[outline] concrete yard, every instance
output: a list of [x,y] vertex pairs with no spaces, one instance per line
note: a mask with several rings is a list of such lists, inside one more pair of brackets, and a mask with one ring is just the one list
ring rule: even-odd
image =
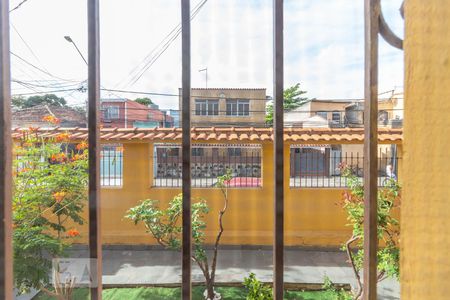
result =
[[[103,283],[108,286],[147,285],[181,283],[181,257],[179,252],[156,249],[128,248],[124,246],[103,250]],[[346,283],[355,284],[350,266],[346,262],[346,257],[344,253],[337,250],[305,249],[298,250],[289,248],[285,253],[285,282],[292,283],[323,283],[323,279],[326,274],[334,283]],[[254,272],[261,281],[268,282],[272,280],[272,251],[268,249],[221,249],[219,253],[216,282],[241,282],[250,272]],[[379,299],[399,299],[400,288],[398,281],[390,279],[379,283]],[[193,262],[192,278],[194,282],[200,282],[204,280],[199,268]],[[86,257],[87,253],[85,250],[75,250],[71,252],[71,257]]]

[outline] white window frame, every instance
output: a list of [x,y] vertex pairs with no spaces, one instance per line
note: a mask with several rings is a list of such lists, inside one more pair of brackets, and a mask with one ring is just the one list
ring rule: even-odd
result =
[[219,115],[219,102],[218,100],[208,99],[196,99],[195,102],[195,115],[200,116],[215,116]]
[[227,99],[226,102],[226,115],[229,116],[249,116],[250,114],[250,101],[247,99]]
[[114,119],[119,119],[120,117],[120,107],[116,105],[106,105],[103,107],[104,111],[104,115],[105,119],[111,120]]

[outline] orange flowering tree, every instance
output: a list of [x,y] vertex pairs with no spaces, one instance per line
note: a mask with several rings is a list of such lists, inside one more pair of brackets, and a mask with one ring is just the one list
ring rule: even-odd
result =
[[[46,139],[39,137],[36,129],[31,128],[23,131],[22,139],[14,145],[14,171],[13,224],[14,267],[14,275],[15,285],[22,294],[32,288],[40,289],[51,293],[47,288],[50,280],[49,276],[52,265],[52,258],[62,257],[67,248],[80,233],[75,227],[84,223],[81,213],[87,201],[88,168],[87,149],[87,144],[83,142],[75,145],[69,143],[69,137],[68,133],[62,133],[53,139]],[[56,122],[52,119],[47,118],[49,122]]]

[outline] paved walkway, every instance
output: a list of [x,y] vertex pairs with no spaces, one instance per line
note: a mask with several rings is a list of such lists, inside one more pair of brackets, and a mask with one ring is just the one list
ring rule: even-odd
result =
[[[135,285],[181,283],[181,259],[180,252],[160,250],[127,250],[116,249],[103,251],[103,283],[109,285]],[[302,283],[323,283],[323,279],[326,274],[334,283],[347,283],[354,284],[351,267],[346,263],[346,257],[343,252],[331,251],[295,250],[288,249],[285,253],[285,282]],[[254,272],[261,281],[268,282],[272,280],[272,250],[236,250],[224,249],[219,252],[216,282],[241,282],[250,272]],[[399,299],[399,283],[394,280],[386,280],[379,284],[379,299]],[[204,280],[200,270],[193,264],[192,278],[194,282],[200,282]],[[86,257],[86,251],[77,250],[72,253],[72,257]]]

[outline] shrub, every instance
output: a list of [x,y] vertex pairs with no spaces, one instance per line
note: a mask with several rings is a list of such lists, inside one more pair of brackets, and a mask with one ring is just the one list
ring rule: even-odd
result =
[[249,277],[244,278],[244,285],[248,292],[246,299],[249,300],[273,300],[272,289],[270,286],[264,284],[257,279],[255,274],[250,272]]
[[343,289],[337,289],[334,284],[328,276],[324,276],[324,283],[322,287],[325,291],[327,291],[330,297],[330,299],[328,300],[352,300],[353,298],[350,292],[348,292]]

